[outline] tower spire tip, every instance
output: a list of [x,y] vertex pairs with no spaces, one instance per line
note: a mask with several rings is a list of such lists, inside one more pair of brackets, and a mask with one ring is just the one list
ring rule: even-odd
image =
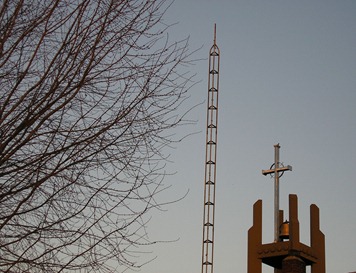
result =
[[214,46],[216,43],[216,22],[214,25]]

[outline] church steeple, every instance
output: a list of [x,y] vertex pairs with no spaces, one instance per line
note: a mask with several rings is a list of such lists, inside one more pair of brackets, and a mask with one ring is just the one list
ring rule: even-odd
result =
[[[262,244],[262,200],[258,200],[253,207],[253,225],[248,231],[248,260],[247,273],[262,273],[262,263],[270,266],[274,268],[276,273],[306,273],[306,266],[311,266],[311,273],[325,273],[325,235],[320,231],[319,216],[319,209],[314,203],[310,207],[310,247],[300,242],[298,212],[298,200],[296,194],[289,194],[289,220],[283,223],[283,210],[275,209],[275,238],[273,243]],[[269,170],[261,172],[265,175],[270,173],[275,175],[275,179],[281,176],[280,174],[287,170],[291,170],[290,166],[284,167],[279,165],[279,145],[275,145],[276,153],[276,161]]]

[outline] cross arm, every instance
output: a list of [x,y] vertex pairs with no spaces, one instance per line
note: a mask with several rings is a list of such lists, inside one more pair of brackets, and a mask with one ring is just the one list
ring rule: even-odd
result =
[[262,174],[266,176],[267,174],[271,174],[277,172],[292,171],[292,166],[288,165],[287,166],[278,168],[276,169],[262,170]]

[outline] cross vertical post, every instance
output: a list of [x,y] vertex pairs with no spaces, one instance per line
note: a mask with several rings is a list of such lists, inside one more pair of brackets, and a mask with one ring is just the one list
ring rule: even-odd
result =
[[274,150],[275,154],[274,159],[274,165],[273,163],[269,170],[262,170],[262,174],[265,175],[269,174],[274,175],[274,242],[280,241],[279,240],[279,225],[280,227],[279,218],[279,178],[283,175],[284,171],[292,171],[292,166],[289,165],[285,167],[280,163],[279,158],[279,151],[280,147],[279,143],[275,145],[274,146]]
[[278,241],[279,235],[279,175],[277,169],[278,171],[279,165],[279,152],[280,146],[281,145],[278,144],[274,145],[275,151],[275,156],[274,183],[274,242]]

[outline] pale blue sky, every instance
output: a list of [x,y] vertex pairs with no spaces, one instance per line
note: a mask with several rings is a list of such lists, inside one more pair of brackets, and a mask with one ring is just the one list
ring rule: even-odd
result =
[[[356,1],[302,0],[295,1],[283,0],[223,0],[219,1],[201,0],[176,0],[164,18],[167,23],[180,22],[171,29],[171,39],[178,39],[190,35],[191,48],[203,47],[195,57],[207,58],[191,68],[201,82],[192,88],[189,104],[194,105],[207,99],[207,60],[209,49],[213,41],[213,25],[217,23],[217,42],[221,52],[218,143],[215,233],[215,273],[246,273],[247,249],[247,230],[252,224],[252,205],[258,199],[263,199],[263,239],[265,243],[273,241],[273,180],[260,174],[262,169],[267,169],[273,162],[273,144],[281,144],[280,158],[283,163],[293,165],[293,171],[285,174],[281,180],[280,199],[281,209],[288,211],[287,200],[290,193],[298,194],[299,201],[299,217],[301,228],[301,241],[309,245],[309,205],[315,203],[320,209],[320,226],[326,237],[326,260],[328,273],[347,273],[356,270],[356,96]],[[143,258],[159,256],[141,270],[146,273],[201,273],[201,261],[206,108],[205,103],[191,112],[190,117],[198,121],[196,125],[181,130],[200,132],[178,144],[171,157],[173,163],[168,167],[178,173],[166,179],[166,184],[173,186],[162,196],[163,201],[178,197],[189,191],[188,197],[178,203],[167,207],[167,212],[154,214],[148,229],[151,239],[173,240],[179,238],[178,242],[159,244],[150,248],[154,253]],[[263,272],[274,272],[269,268],[265,267]]]

